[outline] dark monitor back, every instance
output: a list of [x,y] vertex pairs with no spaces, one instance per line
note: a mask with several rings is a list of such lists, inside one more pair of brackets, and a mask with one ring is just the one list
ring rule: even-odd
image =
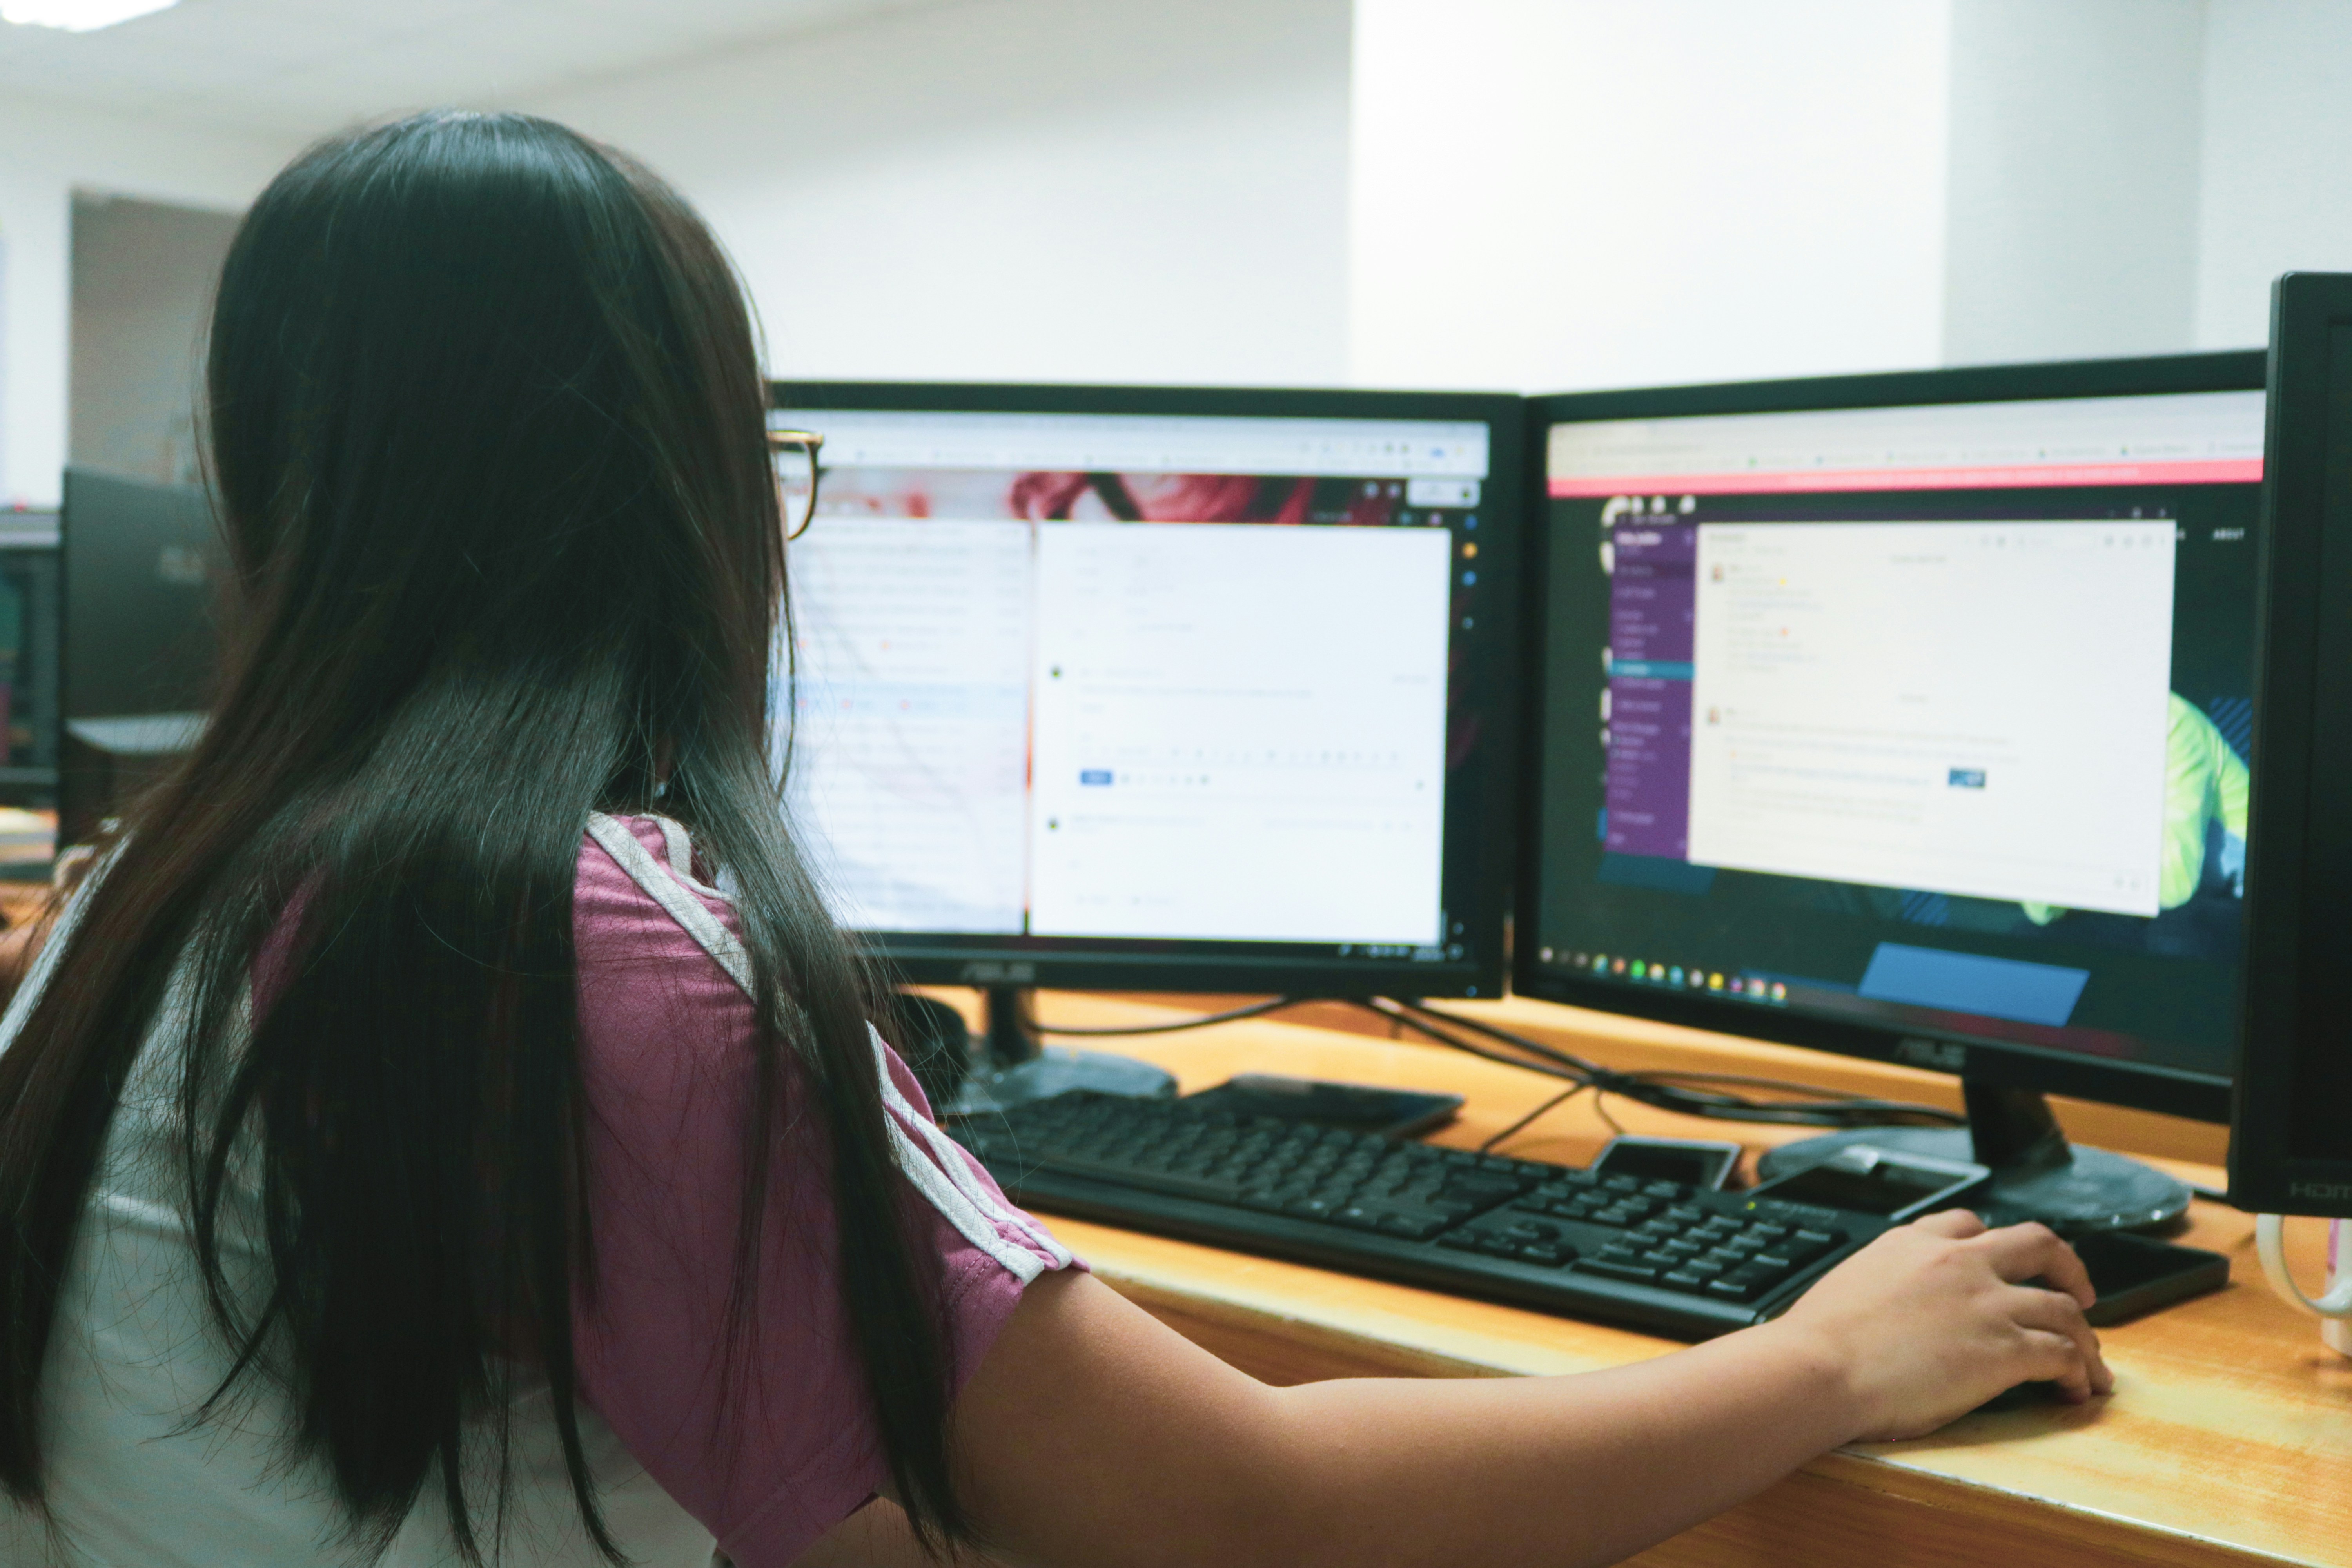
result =
[[2273,297],[2261,618],[2263,635],[2252,851],[2247,870],[2250,952],[2231,1157],[2231,1200],[2243,1209],[2273,1213],[2352,1215],[2352,1030],[2347,1030],[2343,978],[2352,950],[2352,819],[2341,799],[2352,772],[2352,274],[2290,274],[2279,280]]
[[1948,1071],[1993,1086],[2061,1093],[2218,1121],[2226,1118],[2241,953],[2263,360],[2252,353],[1570,395],[1538,402],[1531,442],[1547,445],[1548,521],[1535,531],[1536,705],[1513,978],[1521,993]]
[[48,807],[56,804],[59,687],[59,616],[58,520],[55,512],[0,511],[0,800],[16,806]]
[[218,655],[214,610],[225,559],[205,491],[200,487],[158,484],[69,468],[59,521],[62,582],[60,843],[79,842],[122,800],[191,741],[212,693]]
[[217,651],[212,613],[222,553],[205,493],[200,487],[158,484],[69,468],[66,475],[60,528],[66,605],[63,711],[68,720],[198,711],[208,703]]

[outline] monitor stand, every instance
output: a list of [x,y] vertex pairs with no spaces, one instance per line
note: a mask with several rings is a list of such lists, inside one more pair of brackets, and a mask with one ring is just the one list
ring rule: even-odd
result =
[[2038,1220],[2064,1235],[2107,1230],[2149,1230],[2169,1225],[2186,1213],[2192,1194],[2187,1184],[2140,1162],[2110,1152],[2070,1145],[2042,1094],[1964,1078],[1963,1089],[1969,1124],[1964,1128],[1881,1127],[1845,1131],[1789,1143],[1764,1154],[1759,1174],[1768,1178],[1804,1168],[1847,1144],[1862,1143],[1927,1156],[1981,1163],[1994,1172],[1990,1196],[1969,1204],[1993,1225]]
[[1076,1089],[1139,1098],[1173,1098],[1177,1088],[1173,1075],[1148,1063],[1114,1054],[1043,1046],[1033,1022],[1033,992],[1017,987],[990,987],[985,990],[987,1026],[983,1051],[950,1110],[955,1115],[998,1110]]

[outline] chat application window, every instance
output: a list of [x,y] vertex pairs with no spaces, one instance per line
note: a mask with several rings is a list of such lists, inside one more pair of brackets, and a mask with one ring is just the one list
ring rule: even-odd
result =
[[2150,917],[2157,913],[2165,803],[2176,528],[2167,521],[1702,525],[1695,528],[1686,858],[1694,864]]

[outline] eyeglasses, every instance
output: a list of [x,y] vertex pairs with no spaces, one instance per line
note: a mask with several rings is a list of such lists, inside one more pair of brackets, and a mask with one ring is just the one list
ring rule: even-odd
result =
[[771,429],[766,434],[778,484],[780,506],[787,540],[798,539],[814,521],[820,472],[819,456],[825,438],[822,434],[804,430]]

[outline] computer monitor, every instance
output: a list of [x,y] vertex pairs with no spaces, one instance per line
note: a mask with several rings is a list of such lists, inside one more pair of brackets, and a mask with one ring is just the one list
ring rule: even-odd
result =
[[1777,1169],[1857,1138],[1993,1165],[1996,1213],[2083,1229],[2161,1225],[2186,1208],[2187,1188],[2135,1161],[2067,1145],[2042,1096],[2049,1091],[2212,1121],[2227,1119],[2240,972],[2253,677],[2263,356],[2249,353],[1580,395],[1539,402],[1549,518],[1532,535],[1536,707],[1514,973],[1520,993],[1950,1072],[1964,1079],[1969,1129],[1871,1129],[1782,1151]]
[[79,468],[67,469],[59,523],[62,583],[62,734],[59,843],[81,843],[126,799],[194,741],[209,702],[218,658],[214,607],[226,556],[202,487],[149,482]]
[[[1498,395],[823,383],[776,385],[771,423],[824,437],[814,524],[786,550],[796,637],[794,709],[776,727],[792,742],[790,808],[841,921],[910,981],[988,987],[1006,1025],[1017,988],[1037,986],[1339,995],[1493,996],[1501,994],[1516,753],[1517,615],[1524,479],[1522,400]],[[999,1059],[1027,1049],[997,1032]]]
[[2247,975],[2230,1163],[2230,1198],[2239,1207],[2262,1213],[2352,1215],[2352,1062],[2338,986],[2352,946],[2352,824],[2335,798],[2352,773],[2352,274],[2287,274],[2273,291],[2263,543],[2255,823],[2246,877],[2250,950],[2260,957]]
[[54,853],[58,777],[58,523],[55,511],[0,508],[0,880],[46,880]]

